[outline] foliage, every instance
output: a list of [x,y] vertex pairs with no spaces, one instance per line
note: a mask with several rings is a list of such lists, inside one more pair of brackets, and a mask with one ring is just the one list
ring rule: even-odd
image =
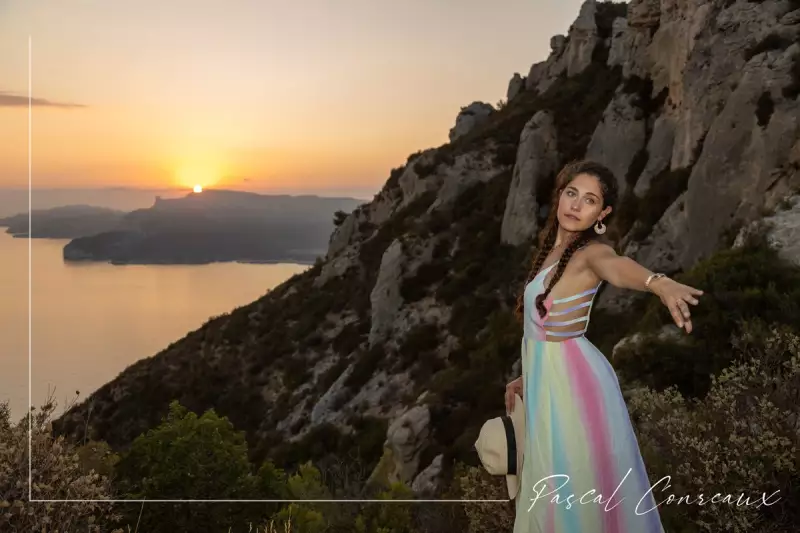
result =
[[109,477],[94,471],[92,464],[104,470],[115,460],[105,453],[102,445],[96,445],[98,453],[93,453],[93,447],[78,447],[62,437],[53,437],[49,427],[56,405],[51,399],[38,411],[24,417],[16,423],[11,423],[8,403],[0,403],[0,530],[11,532],[49,531],[53,528],[62,528],[66,531],[81,531],[94,532],[109,531],[121,518],[110,505],[100,502],[79,502],[67,504],[29,502],[28,465],[29,426],[31,431],[31,449],[32,483],[30,496],[34,499],[49,500],[67,499],[82,500],[103,500],[115,498]]
[[[414,533],[412,504],[406,503],[399,504],[369,503],[363,506],[360,514],[355,518],[354,531],[358,533]],[[401,499],[405,500],[414,499],[413,492],[401,482],[395,482],[387,489],[379,492],[376,499],[389,501]]]
[[[128,451],[124,453],[116,469],[116,482],[123,499],[164,499],[183,500],[206,499],[267,499],[280,497],[283,472],[268,465],[261,467],[255,475],[248,460],[247,447],[243,433],[236,431],[230,421],[209,409],[200,417],[173,400],[168,414],[159,426],[136,438]],[[195,506],[162,503],[148,505],[143,510],[140,524],[147,531],[163,531],[190,530],[193,524],[204,523],[211,530],[223,530],[233,524],[256,520],[265,510],[243,504],[207,504]],[[129,522],[137,521],[138,509],[127,516]]]
[[[462,463],[457,463],[454,474],[454,489],[459,499],[468,500],[489,500],[508,499],[508,493],[504,478],[500,476],[492,476],[481,466],[472,466]],[[468,533],[480,533],[494,531],[512,531],[514,523],[514,506],[512,501],[505,505],[494,502],[476,502],[463,505],[468,522]]]
[[800,413],[800,337],[787,326],[769,328],[765,336],[754,337],[751,332],[737,336],[734,344],[741,356],[738,362],[714,376],[708,395],[702,400],[685,399],[673,386],[659,393],[646,387],[629,390],[628,407],[638,431],[638,437],[651,480],[654,484],[664,476],[670,476],[668,493],[678,496],[690,495],[693,502],[699,494],[732,494],[734,502],[742,493],[753,502],[761,502],[761,494],[774,495],[766,500],[776,504],[768,506],[733,506],[722,503],[706,505],[662,505],[660,509],[667,531],[760,532],[789,531],[800,518],[800,438],[796,426]]
[[625,378],[639,381],[658,390],[675,385],[682,394],[692,397],[704,396],[712,382],[710,377],[730,365],[735,356],[731,346],[731,334],[741,330],[742,325],[759,320],[772,324],[800,324],[800,268],[784,262],[765,242],[763,235],[753,235],[752,240],[740,248],[722,251],[699,263],[691,270],[675,277],[680,281],[704,291],[699,305],[692,308],[693,333],[676,342],[668,335],[660,334],[663,327],[671,328],[672,321],[668,311],[658,299],[651,299],[642,318],[631,333],[638,332],[644,335],[644,340],[619,349],[614,361],[615,368]]

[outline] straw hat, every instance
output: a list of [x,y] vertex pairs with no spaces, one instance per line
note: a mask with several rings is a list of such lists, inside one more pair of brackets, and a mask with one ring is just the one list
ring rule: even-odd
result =
[[521,482],[519,477],[521,473],[525,438],[525,418],[523,402],[519,395],[515,394],[514,407],[512,413],[487,420],[482,427],[474,446],[485,469],[492,475],[505,475],[510,499],[514,499],[518,494]]

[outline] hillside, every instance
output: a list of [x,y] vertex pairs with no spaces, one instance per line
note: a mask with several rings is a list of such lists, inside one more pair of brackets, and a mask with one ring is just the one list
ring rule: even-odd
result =
[[[337,222],[324,258],[256,301],[210,321],[154,356],[136,363],[56,422],[58,432],[82,438],[88,419],[88,435],[122,449],[144,431],[157,425],[173,399],[197,413],[213,407],[245,432],[254,458],[291,466],[309,458],[324,464],[357,448],[375,475],[407,482],[419,493],[438,491],[454,459],[475,464],[472,446],[482,421],[503,411],[503,385],[517,374],[521,327],[511,313],[534,253],[533,238],[548,214],[544,211],[559,166],[581,156],[600,160],[616,171],[624,198],[611,218],[609,233],[621,251],[652,269],[678,275],[695,267],[704,284],[729,282],[724,291],[763,288],[777,280],[788,285],[798,279],[788,267],[777,274],[767,270],[777,264],[773,256],[753,255],[765,264],[755,275],[734,261],[703,263],[733,245],[739,229],[775,211],[771,242],[796,243],[798,207],[783,200],[800,190],[800,4],[787,1],[633,1],[627,4],[585,2],[567,36],[553,36],[550,57],[510,80],[507,101],[498,109],[478,101],[461,110],[447,144],[412,154],[403,165],[392,170],[381,192]],[[701,396],[707,391],[710,372],[719,368],[708,348],[729,342],[725,309],[754,313],[754,301],[725,294],[708,320],[725,339],[705,337],[681,352],[680,364],[663,372],[657,359],[644,368],[627,338],[619,373],[626,380],[640,379],[660,388],[676,382],[687,395]],[[605,289],[587,336],[610,355],[621,339],[637,330],[652,332],[668,323],[645,296]],[[796,305],[779,300],[774,287],[762,290],[775,302],[775,321],[798,319]],[[786,246],[780,257],[800,264],[795,248]]]
[[77,237],[65,246],[63,254],[66,261],[107,261],[117,264],[184,263],[204,263],[220,261],[285,262],[313,263],[316,258],[323,255],[337,212],[347,213],[363,202],[353,198],[328,198],[313,196],[265,195],[238,191],[208,190],[199,194],[189,194],[181,198],[169,199],[157,198],[153,206],[128,213],[106,231]]
[[114,228],[121,220],[126,213],[117,210],[86,205],[68,205],[47,209],[32,210],[29,221],[28,212],[0,219],[0,227],[7,226],[6,232],[17,237],[28,237],[30,221],[32,238],[70,239],[100,233]]

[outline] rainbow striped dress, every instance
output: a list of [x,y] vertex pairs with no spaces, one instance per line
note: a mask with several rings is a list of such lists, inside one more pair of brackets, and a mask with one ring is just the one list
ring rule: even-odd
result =
[[551,264],[526,285],[524,293],[524,334],[521,345],[523,389],[526,417],[526,431],[519,493],[516,499],[515,533],[664,533],[653,492],[659,492],[664,482],[652,489],[614,369],[603,355],[585,336],[594,299],[600,286],[567,298],[545,300],[546,315],[541,318],[535,306],[535,297],[545,291],[544,283]]

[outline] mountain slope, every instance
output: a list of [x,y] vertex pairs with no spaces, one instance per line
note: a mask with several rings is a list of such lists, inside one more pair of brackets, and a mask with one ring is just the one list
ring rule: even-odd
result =
[[[800,130],[798,94],[800,86],[800,15],[792,2],[661,2],[647,0],[621,4],[586,2],[567,36],[553,37],[551,57],[533,65],[527,78],[511,78],[508,102],[500,109],[474,118],[472,129],[459,128],[451,143],[411,155],[404,166],[393,170],[381,192],[340,221],[330,238],[327,257],[250,304],[215,319],[153,357],[137,363],[62,417],[55,429],[81,437],[88,417],[90,435],[121,448],[160,419],[173,397],[196,412],[213,406],[246,432],[256,455],[290,465],[304,459],[325,459],[358,447],[377,474],[415,483],[415,490],[426,489],[422,479],[438,478],[453,456],[474,463],[471,445],[483,420],[502,411],[502,388],[517,364],[521,328],[511,313],[532,255],[532,239],[544,219],[555,173],[566,161],[585,156],[603,161],[615,170],[625,195],[609,226],[622,251],[652,268],[675,274],[730,243],[733,230],[773,207],[800,184]],[[588,335],[608,351],[625,334],[642,300],[607,288]]]

